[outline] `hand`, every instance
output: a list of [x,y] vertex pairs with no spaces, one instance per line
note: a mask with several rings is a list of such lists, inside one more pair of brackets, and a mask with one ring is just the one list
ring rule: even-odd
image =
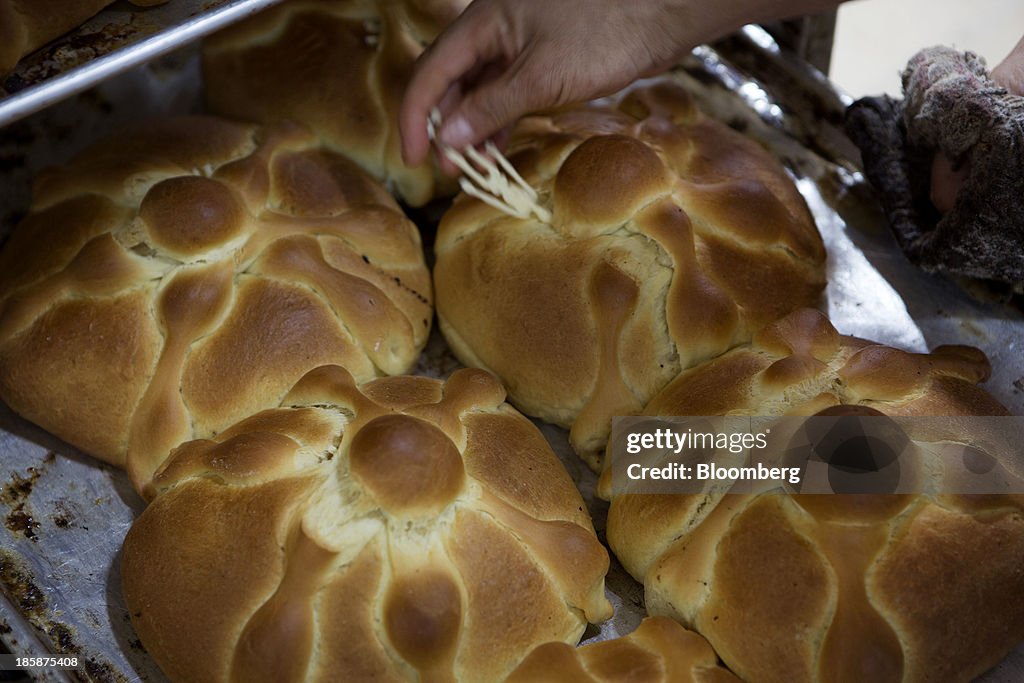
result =
[[[944,215],[954,208],[958,192],[963,185],[969,173],[969,162],[956,168],[947,156],[941,152],[935,155],[932,166],[930,192],[930,198],[933,205]],[[1008,56],[990,72],[992,79],[1013,94],[1024,95],[1024,38],[1022,38]]]
[[430,109],[438,105],[445,121],[438,136],[442,142],[458,149],[487,140],[522,114],[615,92],[642,75],[666,69],[691,47],[686,31],[688,20],[684,3],[677,0],[645,0],[637,2],[586,0],[476,0],[420,58],[406,93],[400,115],[404,157],[409,164],[421,163],[429,150],[424,125]]
[[579,0],[477,0],[421,55],[403,101],[400,116],[404,160],[411,166],[422,162],[430,149],[424,125],[429,111],[437,105],[445,121],[438,136],[443,143],[459,149],[485,141],[526,113],[611,94],[640,77],[651,76],[673,65],[695,45],[721,37],[750,21],[772,20],[834,7],[838,0]]

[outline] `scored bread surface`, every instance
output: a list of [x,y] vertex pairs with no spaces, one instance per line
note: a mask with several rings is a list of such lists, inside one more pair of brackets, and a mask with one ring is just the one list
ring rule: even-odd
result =
[[360,381],[409,370],[427,338],[432,314],[430,283],[417,230],[382,187],[347,159],[321,149],[309,131],[290,123],[263,129],[210,117],[186,117],[145,123],[94,145],[67,165],[42,173],[35,184],[33,205],[0,254],[0,395],[16,412],[90,454],[125,468],[140,489],[172,448],[192,438],[208,436],[257,411],[275,405],[304,372],[328,362],[343,365]]
[[442,219],[437,239],[434,277],[441,330],[461,362],[493,371],[507,385],[511,401],[524,412],[571,429],[572,445],[596,470],[613,415],[634,414],[682,370],[748,340],[755,330],[800,306],[814,303],[824,284],[824,247],[804,202],[778,162],[751,141],[699,113],[684,90],[665,82],[639,87],[612,105],[590,105],[524,118],[513,133],[508,156],[553,215],[550,223],[513,217],[462,194]]
[[349,156],[411,205],[420,206],[439,194],[452,194],[455,185],[428,162],[411,168],[402,162],[398,118],[400,103],[414,63],[426,45],[468,4],[468,0],[291,0],[213,36],[203,44],[203,66],[207,103],[218,114],[266,123],[289,119],[308,125],[330,148]]
[[[995,664],[1024,638],[1024,497],[1017,495],[958,495],[934,493],[879,495],[736,494],[650,495],[610,489],[610,469],[602,479],[601,494],[612,498],[608,520],[608,543],[628,571],[644,584],[649,613],[670,616],[707,638],[729,668],[748,681],[969,681]],[[981,352],[965,346],[940,347],[931,354],[915,354],[839,334],[819,312],[804,309],[759,332],[752,343],[679,375],[644,411],[651,415],[813,415],[845,405],[892,416],[946,416],[944,440],[974,444],[955,416],[1007,416],[1006,409],[975,384],[988,377],[989,365]],[[902,477],[922,476],[936,465],[920,447],[901,461]],[[990,453],[1019,474],[1018,453]],[[916,446],[928,446],[927,439],[908,431]]]
[[705,639],[665,617],[645,618],[636,630],[623,637],[592,643],[576,649],[564,643],[548,643],[535,649],[508,678],[506,683],[740,683],[739,679],[719,665],[718,658]]

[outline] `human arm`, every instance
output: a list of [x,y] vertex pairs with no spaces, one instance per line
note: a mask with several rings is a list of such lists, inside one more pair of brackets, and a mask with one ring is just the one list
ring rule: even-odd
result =
[[670,67],[697,44],[722,37],[746,23],[772,20],[833,9],[841,0],[737,0],[733,2],[698,0],[477,0],[421,55],[403,101],[400,118],[404,158],[411,166],[422,162],[430,151],[425,126],[430,109],[440,107],[445,121],[438,137],[446,144],[458,148],[484,141],[529,112],[610,94],[641,77],[652,75]]

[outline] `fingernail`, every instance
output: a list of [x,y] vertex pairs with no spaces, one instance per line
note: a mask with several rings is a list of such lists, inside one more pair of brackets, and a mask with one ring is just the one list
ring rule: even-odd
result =
[[458,115],[446,121],[441,130],[440,137],[442,142],[452,147],[458,148],[462,148],[469,145],[472,141],[473,135],[473,131],[468,121],[461,115]]

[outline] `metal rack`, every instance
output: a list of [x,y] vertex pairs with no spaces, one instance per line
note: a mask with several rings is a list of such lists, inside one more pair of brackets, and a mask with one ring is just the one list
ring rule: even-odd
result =
[[135,7],[122,0],[112,5],[79,27],[22,60],[0,86],[0,128],[68,97],[82,92],[113,76],[174,50],[281,1],[277,0],[171,0],[167,4],[147,9]]

